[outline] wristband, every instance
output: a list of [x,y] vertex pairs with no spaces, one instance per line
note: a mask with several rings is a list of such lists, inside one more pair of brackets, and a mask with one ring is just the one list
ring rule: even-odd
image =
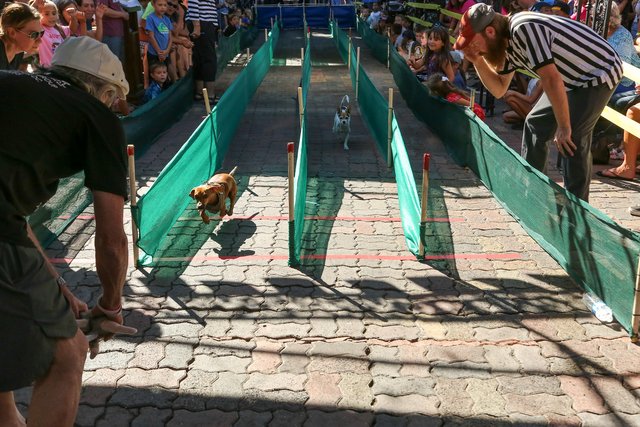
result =
[[120,305],[117,309],[113,310],[108,310],[104,308],[101,304],[101,300],[102,296],[98,301],[97,306],[98,307],[100,311],[102,311],[105,316],[113,318],[121,314],[122,312],[122,306],[120,303]]

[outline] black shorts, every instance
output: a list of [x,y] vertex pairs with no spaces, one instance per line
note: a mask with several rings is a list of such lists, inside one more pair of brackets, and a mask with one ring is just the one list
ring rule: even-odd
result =
[[5,392],[31,385],[34,381],[47,373],[53,359],[56,339],[73,337],[77,332],[77,325],[67,302],[54,279],[46,268],[44,260],[40,253],[34,248],[20,246],[0,241],[0,392]]

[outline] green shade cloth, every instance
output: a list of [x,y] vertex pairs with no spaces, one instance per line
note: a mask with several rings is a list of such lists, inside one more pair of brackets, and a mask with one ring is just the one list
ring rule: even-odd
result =
[[301,255],[303,235],[305,223],[305,214],[308,176],[307,175],[307,167],[308,163],[307,156],[306,107],[307,96],[310,85],[312,65],[310,43],[309,38],[306,38],[306,44],[305,53],[302,66],[302,75],[301,80],[303,113],[302,118],[300,136],[298,146],[294,179],[294,225],[290,232],[289,242],[290,250],[289,265],[299,265],[301,262]]
[[[392,153],[395,177],[397,185],[400,213],[403,230],[409,251],[416,256],[423,256],[419,254],[420,234],[420,213],[421,207],[411,166],[402,135],[394,113],[392,117]],[[378,91],[369,78],[361,65],[358,77],[358,103],[361,115],[373,135],[381,155],[387,160],[388,152],[388,103]],[[349,40],[345,32],[332,22],[331,27],[332,35],[342,58],[347,58]],[[354,86],[356,77],[355,71],[357,57],[352,50],[352,71],[351,76]],[[380,49],[384,49],[384,60],[386,63],[387,50],[387,42],[376,44]]]
[[192,202],[189,193],[192,188],[205,182],[221,167],[225,155],[231,143],[239,123],[253,95],[268,71],[273,57],[272,53],[279,37],[279,29],[276,25],[271,33],[268,41],[255,53],[250,62],[236,78],[209,115],[203,121],[175,156],[162,171],[147,193],[139,199],[137,207],[134,211],[134,218],[139,230],[138,246],[141,250],[139,262],[143,265],[153,265],[153,257],[160,245],[188,204]]
[[[578,284],[598,295],[612,310],[615,318],[627,331],[631,331],[632,308],[638,256],[640,249],[640,235],[619,225],[606,215],[569,193],[546,176],[533,168],[518,154],[510,148],[483,122],[468,109],[431,96],[423,85],[419,83],[398,54],[394,52],[391,57],[391,71],[405,101],[416,116],[428,125],[439,138],[457,163],[473,170],[501,204],[522,226],[565,270]],[[363,38],[367,44],[378,34],[362,31]],[[371,46],[379,48],[380,42],[372,42]]]

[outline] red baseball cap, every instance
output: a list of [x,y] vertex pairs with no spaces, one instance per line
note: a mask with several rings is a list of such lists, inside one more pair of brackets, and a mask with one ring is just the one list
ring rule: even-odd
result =
[[475,35],[483,31],[493,20],[496,13],[491,6],[483,3],[477,3],[468,9],[461,18],[460,23],[460,33],[452,49],[459,50],[464,49],[471,41]]

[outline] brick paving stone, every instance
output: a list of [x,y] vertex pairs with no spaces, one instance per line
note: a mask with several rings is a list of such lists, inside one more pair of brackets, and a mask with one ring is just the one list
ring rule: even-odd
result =
[[253,372],[272,373],[276,372],[278,367],[282,362],[280,355],[283,346],[281,343],[262,340],[258,340],[255,347],[252,351],[251,355],[252,359],[251,363],[247,368],[247,372]]
[[193,349],[191,345],[176,344],[170,343],[165,348],[165,357],[159,362],[159,367],[165,367],[175,369],[185,369],[193,359]]
[[314,313],[310,319],[311,329],[308,335],[329,338],[334,337],[338,328],[337,322],[332,318],[328,317],[327,314],[321,313]]
[[119,386],[118,387],[108,401],[108,405],[113,406],[119,406],[125,408],[139,408],[143,407],[170,408],[176,397],[176,390],[170,390],[158,387],[134,388]]
[[607,340],[591,340],[587,341],[571,340],[565,340],[558,342],[546,341],[540,342],[541,354],[545,357],[550,357],[571,358],[579,355],[594,358],[600,357],[603,355],[600,350],[600,346],[605,344]]
[[243,385],[244,389],[253,388],[265,391],[285,390],[298,391],[304,390],[304,384],[307,379],[305,375],[298,375],[287,373],[282,373],[266,374],[259,372],[253,372],[248,375],[248,379]]
[[134,357],[134,353],[112,352],[107,353],[101,353],[97,355],[95,359],[87,359],[85,363],[85,370],[89,371],[107,368],[115,370],[124,369],[127,367],[129,361]]
[[234,412],[224,412],[216,409],[197,412],[193,412],[185,410],[179,410],[175,411],[173,416],[167,424],[167,427],[227,427],[232,426],[239,418],[238,413]]
[[288,337],[297,338],[301,338],[307,336],[311,327],[310,325],[290,322],[283,324],[262,323],[258,325],[256,335],[266,337],[273,339],[290,338]]
[[105,413],[106,409],[107,408],[103,406],[99,407],[94,407],[86,405],[81,404],[80,403],[74,426],[79,427],[92,427],[96,425],[99,418]]
[[387,341],[398,339],[409,340],[414,340],[418,338],[420,333],[419,329],[414,326],[406,326],[398,325],[381,327],[376,325],[368,325],[364,336],[371,338],[375,338]]
[[596,324],[586,323],[581,324],[584,328],[586,337],[590,339],[597,338],[628,338],[628,334],[621,328],[617,330],[607,325],[599,323]]
[[306,355],[306,353],[309,349],[311,345],[309,344],[302,344],[294,342],[290,342],[285,344],[283,349],[280,354],[281,363],[278,367],[278,372],[286,372],[294,374],[303,374],[306,372],[306,368],[309,363],[309,359]]
[[491,372],[496,375],[499,375],[518,372],[520,368],[520,364],[515,358],[510,346],[483,346],[484,350],[484,356],[489,365]]
[[640,356],[640,347],[629,342],[628,338],[624,338],[623,340],[604,340],[600,341],[600,351],[604,356],[613,361],[613,364],[616,371],[621,374],[633,374],[640,373],[640,364],[638,363]]
[[220,372],[227,371],[235,373],[244,373],[251,362],[250,357],[224,356],[219,356],[208,354],[199,354],[194,357],[194,361],[190,366],[191,369],[198,369],[209,372]]
[[268,426],[271,427],[283,427],[302,426],[307,416],[305,412],[293,412],[282,410],[275,410],[272,414],[272,418]]
[[118,380],[118,386],[142,388],[149,387],[161,387],[167,389],[177,389],[181,380],[186,377],[186,370],[176,370],[164,368],[149,370],[145,370],[138,368],[131,368],[126,370],[125,375]]
[[446,330],[442,323],[438,321],[438,317],[421,316],[415,321],[416,325],[421,331],[420,335],[421,339],[426,339],[441,340],[445,339]]
[[414,394],[399,396],[390,396],[382,394],[376,396],[373,404],[373,408],[376,413],[384,413],[400,415],[409,414],[415,414],[436,415],[438,412],[438,398],[434,396],[426,396]]
[[268,426],[273,416],[270,412],[260,412],[250,411],[245,410],[239,412],[239,417],[235,424],[232,425],[235,427],[253,427]]
[[391,377],[398,377],[401,365],[397,359],[398,349],[395,347],[391,347],[372,345],[370,348],[369,359],[371,362],[370,368],[369,368],[371,375],[375,376],[384,375]]
[[597,414],[604,414],[611,411],[606,406],[603,397],[594,387],[590,379],[585,377],[576,377],[561,375],[560,378],[562,390],[572,399],[572,407],[576,413],[583,412],[591,412]]
[[509,326],[501,327],[492,329],[482,328],[475,328],[475,339],[482,341],[490,341],[499,342],[505,340],[527,340],[529,336],[528,330],[524,328],[517,328]]
[[83,382],[83,386],[80,399],[80,403],[94,406],[104,406],[108,400],[113,394],[115,390],[117,382],[125,375],[125,370],[97,369],[93,375]]
[[128,367],[136,367],[144,369],[153,369],[159,367],[159,362],[163,359],[165,354],[164,349],[167,345],[166,343],[153,340],[145,341],[138,344],[135,349],[134,356],[128,363]]
[[239,338],[244,338],[249,339],[254,338],[257,325],[254,320],[236,319],[231,319],[231,330],[227,331],[227,335]]
[[150,408],[140,408],[137,417],[131,422],[131,427],[164,427],[173,414],[171,410],[167,409],[159,410],[156,408],[148,407]]
[[484,355],[484,349],[481,347],[475,347],[462,345],[442,346],[433,345],[429,347],[427,354],[427,359],[431,361],[458,362],[464,361],[476,363],[483,363],[486,361]]
[[361,427],[369,427],[372,423],[375,416],[371,413],[363,413],[350,410],[343,410],[336,412],[326,412],[315,410],[310,410],[308,413],[308,417],[303,427],[315,427],[338,426]]
[[194,354],[205,354],[213,356],[234,356],[242,358],[248,358],[251,356],[251,352],[255,346],[255,342],[236,339],[225,339],[204,337],[201,338],[198,346],[194,350]]
[[136,409],[129,409],[118,407],[107,407],[103,417],[103,419],[98,420],[95,425],[97,427],[108,427],[116,425],[130,425],[131,421],[138,415]]
[[620,413],[611,413],[602,415],[586,412],[577,414],[582,421],[582,427],[609,427],[632,426],[636,426],[640,425],[640,415],[632,415]]
[[309,395],[305,392],[286,390],[265,391],[257,389],[246,389],[242,398],[239,402],[239,407],[241,410],[245,409],[254,410],[259,412],[268,411],[272,411],[280,409],[291,411],[299,411],[303,410],[304,404],[308,399]]
[[474,402],[470,395],[466,391],[468,384],[468,379],[464,378],[460,379],[448,378],[438,378],[435,387],[436,394],[439,399],[440,403],[438,410],[439,415],[455,415],[463,417],[470,417],[474,415],[472,410]]
[[626,375],[623,377],[624,383],[626,387],[632,390],[639,389],[640,387],[640,374],[633,374],[631,375]]
[[530,374],[535,374],[548,371],[548,365],[547,361],[540,353],[540,348],[536,346],[514,345],[513,347],[514,355],[518,361],[519,361],[524,372]]
[[409,421],[406,417],[401,416],[397,416],[386,414],[381,414],[377,413],[375,416],[374,427],[406,427]]
[[468,380],[468,385],[466,391],[474,402],[472,409],[475,414],[484,414],[497,417],[506,416],[507,412],[505,410],[505,401],[498,391],[498,381],[495,379],[481,380],[472,378]]
[[393,397],[416,394],[419,395],[429,396],[435,393],[434,389],[435,383],[434,379],[428,378],[400,377],[391,377],[380,375],[382,376],[374,376],[373,380],[373,384],[371,388],[374,395],[387,395]]
[[305,390],[308,394],[310,399],[304,404],[308,407],[335,407],[340,399],[342,398],[342,394],[338,384],[342,377],[338,374],[331,374],[316,372],[310,372],[308,376],[308,380],[305,385]]
[[221,337],[226,335],[231,328],[231,323],[230,319],[215,319],[207,321],[206,325],[200,330],[199,334],[200,336]]
[[593,387],[604,400],[607,405],[615,412],[634,414],[640,413],[640,407],[634,395],[623,386],[621,379],[607,376],[592,376],[590,379],[592,382]]
[[342,397],[338,404],[338,408],[345,408],[359,410],[363,411],[370,410],[374,396],[369,386],[371,382],[371,377],[354,373],[342,373],[340,382],[337,384],[342,393]]
[[538,415],[539,408],[544,408],[545,413],[552,413],[560,415],[573,415],[571,399],[567,396],[556,396],[549,394],[536,394],[523,396],[518,394],[504,394],[503,397],[506,401],[505,409],[509,413],[516,413],[534,416]]
[[557,377],[538,375],[531,375],[521,376],[517,375],[501,376],[496,377],[499,384],[498,391],[502,394],[508,394],[531,395],[540,394],[544,393],[558,396],[563,394],[563,390],[560,388],[561,384]]
[[476,378],[485,379],[491,377],[489,365],[485,363],[461,362],[456,362],[448,363],[439,361],[432,364],[431,374],[437,377],[450,378]]

